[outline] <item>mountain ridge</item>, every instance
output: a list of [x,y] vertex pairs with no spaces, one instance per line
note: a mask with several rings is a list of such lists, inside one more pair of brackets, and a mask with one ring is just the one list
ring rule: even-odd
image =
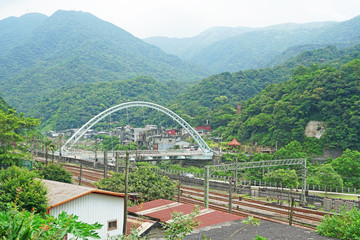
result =
[[[152,76],[159,81],[170,81],[174,80],[191,82],[199,80],[208,75],[207,71],[191,64],[187,63],[175,56],[166,54],[160,49],[141,40],[113,24],[101,20],[89,13],[59,10],[42,22],[37,28],[33,30],[30,37],[26,41],[10,50],[5,56],[0,57],[0,84],[3,97],[13,106],[26,113],[28,108],[45,95],[50,93],[54,90],[68,84],[75,84],[91,82],[110,81],[129,79],[142,75]],[[32,93],[36,88],[37,94]]]

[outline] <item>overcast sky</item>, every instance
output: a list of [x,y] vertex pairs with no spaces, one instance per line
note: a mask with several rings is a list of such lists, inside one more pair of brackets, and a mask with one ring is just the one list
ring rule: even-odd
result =
[[213,26],[236,26],[259,27],[289,22],[300,23],[319,21],[342,21],[350,19],[360,14],[360,0],[125,0],[4,0],[0,0],[0,19],[12,16],[20,16],[29,12],[36,12],[43,13],[49,16],[59,9],[83,11],[91,13],[103,20],[108,21],[124,29],[134,35],[141,38],[152,36],[185,37],[193,36]]

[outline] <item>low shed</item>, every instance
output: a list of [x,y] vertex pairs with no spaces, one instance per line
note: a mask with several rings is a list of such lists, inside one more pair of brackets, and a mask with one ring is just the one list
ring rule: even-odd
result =
[[97,222],[103,225],[103,226],[98,232],[101,239],[105,239],[109,236],[114,236],[123,234],[124,202],[124,194],[101,190],[93,188],[47,180],[42,180],[48,188],[48,198],[49,202],[48,213],[56,217],[57,216],[64,211],[69,214],[73,214],[79,216],[79,220],[91,224]]

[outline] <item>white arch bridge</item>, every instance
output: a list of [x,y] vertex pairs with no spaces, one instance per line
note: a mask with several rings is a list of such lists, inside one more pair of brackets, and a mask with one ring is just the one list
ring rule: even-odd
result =
[[[77,131],[75,133],[72,137],[68,139],[66,143],[61,147],[61,151],[63,154],[67,154],[75,144],[78,141],[83,137],[83,135],[97,123],[106,117],[115,112],[125,109],[133,107],[145,107],[157,110],[165,114],[181,125],[190,135],[196,142],[199,146],[203,153],[201,159],[211,159],[213,155],[213,152],[206,143],[196,131],[183,119],[178,115],[172,111],[160,105],[148,102],[138,101],[129,102],[117,105],[107,109],[91,119],[86,123]],[[179,155],[183,155],[181,152]],[[195,157],[199,159],[199,156]]]

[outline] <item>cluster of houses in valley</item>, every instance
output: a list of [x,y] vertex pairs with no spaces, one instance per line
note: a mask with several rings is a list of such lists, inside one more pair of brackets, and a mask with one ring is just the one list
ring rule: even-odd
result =
[[[103,135],[110,136],[115,136],[120,140],[118,140],[121,145],[126,145],[131,143],[135,143],[139,146],[143,146],[148,149],[155,150],[165,150],[169,149],[174,148],[184,149],[191,148],[191,144],[187,141],[190,137],[186,130],[182,129],[173,129],[175,128],[167,129],[163,128],[156,125],[147,125],[142,128],[135,128],[128,125],[127,126],[114,128],[114,130],[110,131],[105,131],[89,130],[84,134],[83,139],[93,139],[97,136]],[[71,137],[78,129],[69,129],[63,131],[57,132],[53,131],[49,131],[44,134],[49,135],[47,136],[54,138],[61,136]],[[205,135],[210,133],[211,129],[212,128],[208,125],[204,126],[200,126],[196,127],[197,132],[201,135]]]

